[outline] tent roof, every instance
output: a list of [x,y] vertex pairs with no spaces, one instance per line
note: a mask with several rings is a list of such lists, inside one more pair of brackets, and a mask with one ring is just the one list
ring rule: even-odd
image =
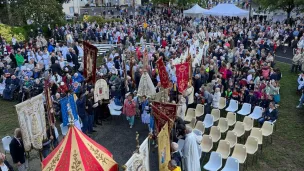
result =
[[187,10],[186,10],[182,13],[187,14],[203,14],[203,12],[207,11],[207,10],[201,7],[197,4],[195,5],[191,8]]
[[245,17],[249,15],[249,11],[244,10],[239,8],[233,4],[219,4],[213,8],[209,10],[204,12],[205,15],[220,16],[224,16],[237,17],[237,16],[241,17]]
[[42,171],[57,171],[80,170],[94,170],[113,171],[117,171],[118,167],[117,163],[113,160],[112,155],[108,150],[91,139],[75,127],[71,126],[67,134],[60,144],[53,150],[51,154],[46,158],[42,161]]

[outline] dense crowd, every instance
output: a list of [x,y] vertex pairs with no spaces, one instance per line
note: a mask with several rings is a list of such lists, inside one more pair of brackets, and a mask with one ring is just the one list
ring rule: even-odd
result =
[[[54,105],[54,112],[57,119],[61,121],[60,99],[68,94],[75,93],[78,97],[77,103],[78,113],[82,122],[82,131],[89,134],[94,132],[93,125],[100,124],[110,116],[104,100],[96,104],[93,98],[94,85],[86,84],[86,80],[83,76],[83,48],[81,41],[104,42],[118,46],[103,57],[102,65],[98,66],[97,77],[105,79],[110,87],[110,96],[114,103],[123,107],[123,112],[127,117],[131,128],[133,127],[135,116],[141,116],[144,124],[148,124],[152,134],[154,130],[153,117],[150,113],[149,103],[150,97],[140,97],[136,96],[141,76],[144,72],[148,72],[158,93],[161,89],[160,80],[156,62],[160,57],[166,64],[166,68],[171,84],[168,101],[179,105],[177,114],[176,127],[172,132],[174,136],[172,141],[176,142],[182,137],[192,137],[192,130],[186,127],[184,120],[187,108],[194,108],[198,104],[205,104],[205,113],[210,113],[213,108],[219,108],[219,97],[225,97],[228,105],[231,99],[236,100],[241,104],[246,103],[251,104],[252,109],[257,105],[264,109],[263,117],[258,120],[261,125],[265,121],[275,121],[278,116],[277,106],[280,101],[280,82],[282,75],[275,62],[275,53],[280,47],[286,51],[286,47],[291,47],[296,50],[291,71],[298,73],[300,69],[303,72],[304,62],[303,50],[304,46],[303,23],[302,19],[295,19],[294,23],[290,24],[256,19],[246,19],[226,17],[206,17],[198,18],[184,17],[180,11],[172,8],[149,8],[139,8],[134,16],[123,16],[123,22],[100,25],[96,23],[79,22],[63,26],[49,27],[47,34],[48,39],[44,37],[40,29],[36,31],[31,30],[28,41],[19,43],[13,35],[11,40],[6,40],[0,35],[0,52],[1,56],[0,69],[0,94],[4,100],[17,100],[21,102],[43,92],[45,79],[49,79],[51,94]],[[178,92],[178,87],[175,65],[185,62],[189,55],[191,59],[192,77],[185,92]],[[49,135],[48,139],[44,140],[44,158],[49,154],[51,145],[55,146],[56,135]],[[172,155],[174,160],[170,161],[169,166],[172,170],[181,167],[181,157]],[[13,160],[20,168],[25,170],[24,161],[12,153]],[[303,92],[304,82],[304,72],[298,79],[298,90]],[[190,166],[186,161],[186,170],[191,171],[197,170],[196,165]],[[177,152],[178,144],[172,143],[173,152]],[[298,108],[302,106],[304,99],[302,94]],[[19,142],[21,136],[17,129],[16,136]],[[148,56],[149,61],[144,61],[144,55]]]

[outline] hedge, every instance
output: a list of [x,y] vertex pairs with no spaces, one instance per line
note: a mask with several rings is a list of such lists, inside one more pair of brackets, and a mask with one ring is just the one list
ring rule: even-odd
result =
[[25,29],[22,27],[17,27],[9,26],[4,24],[0,24],[0,34],[4,37],[7,42],[11,42],[12,36],[14,35],[18,42],[19,41],[24,41],[26,38],[27,33]]
[[83,21],[88,22],[95,22],[96,20],[97,24],[102,25],[106,23],[118,22],[122,22],[123,20],[118,18],[108,19],[106,19],[100,16],[92,16],[86,15],[83,17]]

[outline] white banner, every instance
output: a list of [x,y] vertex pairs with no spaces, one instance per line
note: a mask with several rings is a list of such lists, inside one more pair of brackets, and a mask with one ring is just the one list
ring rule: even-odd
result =
[[140,146],[139,151],[139,155],[138,153],[134,153],[131,157],[127,162],[125,165],[126,167],[126,171],[150,171],[149,158],[149,140],[147,137],[142,144]]
[[47,138],[46,131],[45,111],[44,109],[43,98],[42,94],[41,94],[34,97],[16,105],[16,109],[18,117],[20,128],[21,128],[22,138],[24,145],[25,151],[30,151],[32,145],[34,149],[42,149],[42,142],[44,137]]

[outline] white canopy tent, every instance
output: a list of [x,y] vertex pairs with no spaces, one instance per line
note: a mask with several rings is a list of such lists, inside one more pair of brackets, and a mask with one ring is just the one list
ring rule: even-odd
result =
[[219,16],[239,17],[248,17],[249,15],[249,11],[245,10],[239,8],[233,4],[219,4],[213,8],[209,10],[204,12],[204,15]]
[[187,10],[186,10],[182,13],[186,16],[202,16],[204,12],[209,11],[201,7],[197,4],[195,5],[191,8]]

